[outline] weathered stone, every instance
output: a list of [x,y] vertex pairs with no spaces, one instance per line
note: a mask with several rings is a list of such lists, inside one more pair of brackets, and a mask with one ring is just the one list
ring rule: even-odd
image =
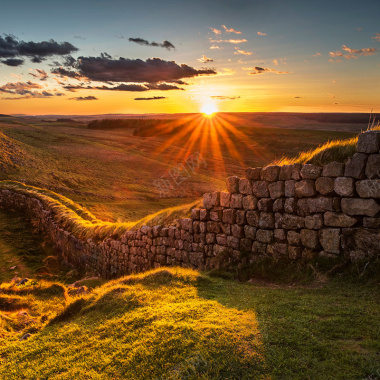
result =
[[285,181],[285,197],[294,197],[295,195],[295,187],[296,181],[294,180],[289,180]]
[[267,247],[267,254],[274,257],[283,257],[287,255],[288,253],[288,246],[287,244],[279,243],[274,243],[272,244],[268,244]]
[[256,240],[263,243],[269,243],[273,242],[273,231],[269,230],[258,229],[256,233]]
[[257,207],[259,211],[267,212],[271,212],[273,209],[273,200],[269,198],[263,198],[259,200],[257,204]]
[[373,217],[380,211],[380,207],[376,201],[372,199],[350,198],[343,198],[341,202],[342,211],[346,214],[351,215],[363,215]]
[[256,236],[256,228],[248,225],[245,225],[244,228],[245,237],[250,239],[254,240]]
[[289,258],[293,260],[301,258],[302,254],[302,249],[301,247],[293,246],[288,246],[288,252]]
[[276,242],[285,242],[286,240],[286,230],[282,229],[275,229],[274,232],[274,238]]
[[314,230],[304,229],[303,228],[300,232],[300,237],[302,245],[307,248],[314,250],[318,248],[319,246],[318,232]]
[[355,225],[357,221],[357,219],[353,217],[347,215],[343,213],[327,212],[324,215],[324,224],[329,227],[351,227]]
[[298,163],[292,165],[293,168],[292,173],[292,179],[297,181],[301,179],[301,175],[300,173],[302,168],[302,164]]
[[337,177],[334,182],[334,192],[341,196],[353,196],[354,194],[354,180],[353,178],[345,177]]
[[315,258],[318,254],[317,252],[309,248],[304,248],[302,251],[302,258],[307,260],[311,260]]
[[315,183],[316,189],[316,191],[323,195],[327,195],[333,193],[334,189],[334,179],[329,177],[318,177]]
[[279,173],[280,171],[280,167],[275,165],[271,165],[264,167],[261,171],[260,176],[261,180],[266,181],[272,182],[278,180]]
[[200,212],[200,220],[203,221],[207,221],[209,218],[209,210],[203,209],[201,209]]
[[191,210],[191,219],[196,220],[200,220],[200,209],[195,208]]
[[216,240],[218,244],[223,246],[227,245],[227,238],[225,234],[217,234],[216,236]]
[[210,193],[205,193],[203,196],[203,206],[207,209],[211,209],[213,206],[213,201],[212,194]]
[[211,233],[207,233],[206,236],[206,243],[209,244],[214,244],[216,240],[215,238],[215,234]]
[[344,176],[349,177],[355,178],[356,179],[360,179],[364,178],[365,174],[365,170],[367,159],[367,155],[363,153],[356,153],[350,158],[349,158],[345,166],[345,169]]
[[296,202],[295,198],[286,198],[285,201],[284,205],[284,209],[286,213],[294,213],[296,208]]
[[232,177],[228,177],[226,182],[227,190],[230,193],[238,193],[239,191],[239,184],[240,180],[239,177],[235,176],[230,176]]
[[242,194],[247,195],[251,195],[252,193],[252,185],[250,180],[249,179],[241,178],[239,182],[239,192]]
[[322,171],[322,168],[319,166],[311,164],[304,164],[302,167],[300,174],[303,179],[317,179],[320,175]]
[[236,223],[240,225],[242,225],[246,224],[246,211],[244,210],[238,210],[236,213]]
[[222,232],[227,235],[230,235],[231,233],[231,224],[226,223],[222,223],[221,226]]
[[223,211],[222,209],[212,209],[214,210],[210,210],[210,219],[213,221],[222,221],[222,217]]
[[258,180],[260,179],[260,175],[262,168],[260,167],[256,167],[258,168],[247,168],[245,172],[246,174],[246,178],[252,180]]
[[285,214],[282,216],[281,223],[281,228],[293,230],[304,228],[304,218],[302,217],[289,214]]
[[280,199],[276,199],[273,204],[273,212],[280,212],[284,211],[284,202],[285,204],[284,198],[278,198]]
[[250,226],[258,227],[259,223],[260,216],[259,213],[260,212],[248,210],[246,214],[247,221]]
[[230,206],[232,208],[242,208],[242,204],[243,196],[242,194],[233,194],[231,195]]
[[330,253],[340,254],[340,229],[334,228],[324,228],[319,231],[319,239],[322,246],[324,250]]
[[361,198],[374,198],[379,199],[380,197],[380,179],[367,179],[369,180],[364,180],[356,182],[356,190],[358,194]]
[[364,217],[363,220],[363,227],[365,228],[369,228],[380,229],[380,218],[374,218]]
[[252,245],[252,251],[254,254],[261,255],[265,255],[266,251],[266,244],[256,241],[254,241]]
[[287,240],[289,244],[295,246],[299,246],[301,241],[300,238],[300,234],[297,232],[290,230],[287,234]]
[[380,154],[371,154],[368,158],[366,166],[365,173],[366,177],[370,179],[376,179],[380,178]]
[[302,198],[297,200],[297,204],[296,211],[299,216],[306,216],[310,214],[309,207],[308,199],[306,198]]
[[305,179],[295,183],[295,195],[298,197],[311,197],[315,195],[316,194],[314,185],[314,181],[310,179]]
[[219,222],[212,221],[208,221],[207,224],[207,231],[216,234],[221,233],[221,227]]
[[275,222],[273,213],[271,213],[261,212],[260,215],[259,223],[259,227],[265,229],[274,229],[275,227]]
[[279,180],[290,180],[292,179],[293,165],[284,165],[280,167]]
[[305,227],[308,229],[313,229],[318,230],[322,228],[323,226],[323,218],[321,214],[313,214],[315,215],[310,215],[305,217]]
[[323,212],[330,211],[334,211],[333,200],[333,198],[319,196],[315,198],[310,198],[307,200],[308,204],[309,212],[312,213]]
[[233,236],[227,236],[227,246],[235,249],[239,249],[240,245],[240,240],[237,238]]
[[285,192],[285,190],[284,181],[276,181],[278,182],[274,182],[268,185],[268,189],[270,194],[270,196],[272,199],[276,199],[284,196]]
[[261,198],[269,197],[268,184],[268,182],[264,181],[254,181],[252,187],[253,193],[256,197]]
[[243,238],[241,239],[240,240],[240,247],[239,247],[241,252],[251,252],[252,242],[252,240],[247,238]]
[[220,206],[225,207],[230,207],[230,202],[231,194],[227,192],[220,192]]
[[231,224],[235,223],[236,217],[236,210],[232,209],[224,209],[223,212],[223,219],[222,217],[223,223],[225,223]]
[[338,177],[343,176],[345,167],[344,163],[333,161],[323,166],[322,175],[324,177]]
[[375,131],[371,130],[363,133],[360,133],[358,137],[357,150],[357,152],[366,153],[378,153],[380,149],[380,131]]
[[258,200],[255,196],[251,195],[248,195],[244,197],[242,201],[242,205],[245,210],[252,210],[256,209],[258,201]]

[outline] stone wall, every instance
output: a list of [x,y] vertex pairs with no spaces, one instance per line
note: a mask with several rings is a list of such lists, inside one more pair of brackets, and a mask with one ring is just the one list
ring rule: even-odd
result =
[[89,267],[105,277],[112,277],[162,266],[176,265],[204,270],[218,268],[226,264],[241,265],[252,264],[265,257],[297,259],[321,256],[332,258],[340,257],[355,260],[374,257],[380,253],[380,131],[369,131],[359,135],[357,151],[346,163],[332,162],[322,167],[309,164],[298,164],[246,169],[246,178],[231,177],[227,178],[227,192],[218,192],[203,194],[204,208],[192,210],[191,218],[179,219],[175,226],[144,226],[136,231],[128,231],[118,240],[107,239],[101,242],[83,241],[61,227],[53,215],[39,200],[8,190],[0,190],[0,206],[23,211],[53,240],[67,262],[78,267]]

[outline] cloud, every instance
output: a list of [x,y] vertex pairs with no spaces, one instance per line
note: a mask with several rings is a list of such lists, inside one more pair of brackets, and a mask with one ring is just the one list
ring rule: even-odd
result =
[[280,58],[279,60],[275,59],[272,61],[275,66],[278,66],[280,64],[285,64],[283,65],[287,64],[287,58]]
[[374,37],[371,38],[380,42],[380,33],[376,33]]
[[213,28],[210,27],[210,28],[214,34],[219,35],[221,34],[221,30]]
[[[184,89],[175,85],[168,83],[152,83],[154,84],[148,83],[141,84],[135,83],[123,83],[116,86],[105,86],[107,85],[99,86],[94,86],[82,84],[80,85],[66,85],[62,87],[67,91],[74,92],[84,89],[89,90],[96,90],[117,91],[142,92],[152,90],[166,91],[173,90],[184,90]],[[179,81],[183,84],[187,84],[186,83]]]
[[40,81],[45,81],[48,77],[48,75],[44,70],[40,69],[36,69],[35,72],[36,73],[31,72],[28,74],[36,78],[42,80]]
[[77,97],[69,98],[68,100],[84,101],[97,100],[99,99],[94,96],[88,96],[84,97]]
[[61,68],[51,70],[53,73],[74,78],[86,78],[92,81],[107,82],[145,83],[156,84],[162,82],[171,83],[185,78],[189,78],[204,75],[216,75],[215,71],[211,69],[202,69],[198,70],[185,64],[178,64],[174,61],[166,61],[159,58],[150,58],[145,61],[138,59],[128,59],[124,58],[114,59],[102,56],[100,57],[79,57],[75,64],[74,64],[76,71],[72,71]]
[[245,39],[233,39],[223,40],[219,39],[221,40],[216,40],[210,39],[210,42],[215,43],[230,43],[235,44],[244,43],[248,41]]
[[156,100],[167,99],[167,97],[157,96],[153,97],[141,98],[134,98],[134,100],[139,100],[137,101],[144,100]]
[[253,52],[246,51],[242,50],[238,50],[234,52],[235,55],[239,55],[240,54],[249,56],[253,54]]
[[243,32],[239,31],[238,31],[232,28],[228,28],[224,25],[222,25],[222,26],[227,33],[231,33],[240,34]]
[[32,89],[40,89],[43,87],[42,86],[36,83],[34,83],[30,81],[26,82],[20,82],[14,82],[12,83],[10,82],[0,87],[0,92],[23,95],[28,93],[30,94]]
[[284,74],[288,74],[291,72],[283,71],[278,71],[273,69],[260,67],[256,66],[257,67],[252,68],[253,71],[248,74],[251,75],[256,75],[266,73]]
[[267,33],[262,32],[258,31],[257,34],[257,35],[262,36],[267,36]]
[[60,67],[51,70],[51,73],[56,75],[62,78],[70,78],[78,80],[86,80],[87,78],[78,72],[72,70],[68,70],[62,67]]
[[237,72],[236,71],[232,69],[226,68],[221,69],[223,70],[222,72],[218,72],[218,76],[233,75]]
[[335,61],[333,59],[329,59],[330,62],[342,62],[340,58],[351,59],[356,59],[360,56],[368,56],[373,55],[378,53],[379,49],[375,48],[374,48],[352,49],[345,45],[342,45],[342,47],[343,53],[341,50],[333,52],[329,52],[330,57],[335,58]]
[[313,55],[315,57],[323,55],[321,53],[317,52]]
[[[9,59],[2,60],[0,61],[4,64],[8,66],[14,67],[21,66],[24,62],[24,60],[23,59],[13,58],[7,58]],[[0,53],[1,55],[1,50]]]
[[211,99],[218,100],[233,100],[240,99],[240,96],[210,96]]
[[76,35],[75,34],[74,39],[83,40],[87,39],[86,38],[82,36],[78,35]]
[[204,55],[202,55],[202,57],[196,60],[203,63],[212,62],[213,62],[213,59],[209,58]]
[[210,48],[211,50],[216,49],[223,49],[223,47],[220,47],[216,45],[212,45]]
[[168,50],[175,49],[175,47],[173,44],[166,40],[162,43],[152,42],[151,43],[148,41],[144,39],[140,38],[129,38],[129,41],[132,42],[136,43],[140,45],[150,46],[166,48]]
[[5,58],[5,64],[9,65],[10,59],[19,59],[18,65],[22,64],[20,57],[26,57],[30,58],[32,62],[38,63],[41,62],[48,57],[68,55],[79,50],[77,48],[68,42],[59,43],[51,39],[49,41],[35,42],[31,41],[27,42],[18,39],[12,35],[5,35],[4,37],[0,35],[0,58]]

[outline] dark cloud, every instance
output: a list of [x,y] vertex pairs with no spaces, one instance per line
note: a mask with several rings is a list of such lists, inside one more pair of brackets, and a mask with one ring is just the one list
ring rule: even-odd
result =
[[[24,62],[24,60],[23,59],[13,58],[9,58],[5,60],[0,61],[4,64],[8,66],[14,67],[21,66]],[[1,51],[0,53],[1,55]]]
[[260,67],[254,67],[253,71],[248,74],[251,75],[256,75],[266,73],[284,74],[288,74],[291,72],[283,71],[278,71],[273,69]]
[[69,98],[68,100],[84,101],[94,100],[98,100],[99,99],[94,96],[88,96],[84,97],[77,97]]
[[61,67],[53,70],[53,73],[77,79],[86,77],[90,80],[103,82],[148,83],[153,83],[166,82],[170,83],[187,78],[203,75],[215,75],[216,71],[212,69],[202,69],[198,70],[185,64],[178,64],[174,61],[166,61],[159,58],[151,58],[144,61],[140,59],[128,59],[124,58],[114,59],[104,56],[99,57],[79,57],[75,65],[76,71],[66,70]]
[[40,81],[45,81],[48,77],[48,75],[44,70],[40,69],[36,69],[35,72],[36,73],[31,72],[28,74],[36,78],[42,80]]
[[160,47],[165,48],[168,50],[175,49],[175,47],[173,44],[166,40],[162,43],[152,42],[151,43],[148,41],[144,39],[140,38],[129,38],[129,41],[132,42],[136,43],[140,45],[149,46]]
[[137,101],[144,100],[154,100],[167,99],[167,97],[157,96],[153,97],[143,98],[134,98],[134,100],[139,100]]
[[72,70],[68,70],[62,67],[60,67],[51,70],[51,73],[56,75],[60,77],[67,77],[79,80],[83,80],[87,78],[77,72]]
[[26,57],[30,58],[32,62],[39,63],[47,57],[68,55],[79,50],[77,48],[68,42],[59,43],[51,39],[49,41],[35,42],[31,41],[27,42],[20,40],[14,36],[10,35],[0,36],[0,58],[11,59],[11,58]]
[[218,100],[231,100],[240,99],[240,96],[209,96],[213,99]]

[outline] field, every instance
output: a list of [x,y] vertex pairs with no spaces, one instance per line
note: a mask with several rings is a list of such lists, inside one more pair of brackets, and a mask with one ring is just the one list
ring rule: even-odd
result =
[[[244,175],[244,168],[265,165],[284,156],[294,157],[302,150],[312,149],[330,140],[351,138],[357,132],[366,128],[366,124],[349,124],[349,128],[343,131],[342,123],[329,123],[292,117],[284,118],[281,125],[279,117],[258,115],[255,119],[227,114],[210,119],[198,115],[189,117],[185,120],[189,126],[181,133],[145,137],[133,135],[134,128],[122,128],[110,130],[88,129],[86,125],[72,120],[51,121],[34,118],[0,118],[0,143],[3,147],[0,163],[5,169],[0,172],[0,179],[11,179],[55,191],[66,196],[85,207],[97,217],[107,221],[135,221],[164,209],[194,203],[206,192],[225,189],[225,179],[230,175]],[[189,160],[198,158],[198,165],[188,166]]]

